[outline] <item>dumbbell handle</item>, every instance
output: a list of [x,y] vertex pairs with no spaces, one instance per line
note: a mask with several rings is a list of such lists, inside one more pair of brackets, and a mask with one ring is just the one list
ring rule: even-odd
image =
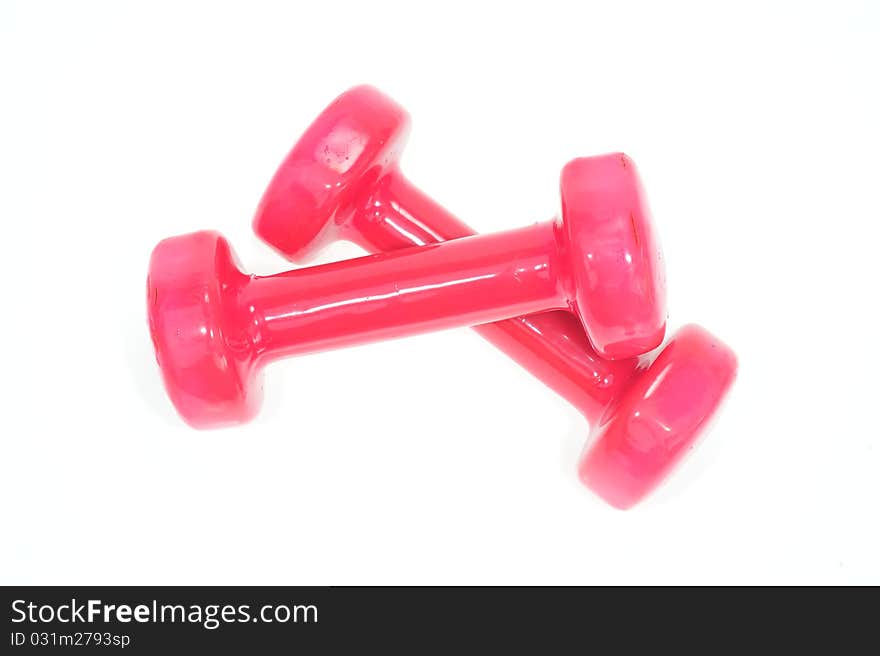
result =
[[[474,330],[575,406],[593,423],[640,367],[636,359],[610,361],[599,357],[591,346],[579,321],[572,313],[565,311],[551,311],[474,326]],[[409,182],[396,168],[383,177],[375,194],[352,219],[341,235],[370,252],[393,251],[408,247],[464,238],[476,234],[471,228]]]
[[238,309],[249,325],[250,337],[260,357],[271,359],[442,329],[473,325],[524,314],[567,307],[569,297],[568,268],[562,260],[557,224],[547,222],[505,232],[478,236],[294,270],[273,276],[247,278],[238,293]]

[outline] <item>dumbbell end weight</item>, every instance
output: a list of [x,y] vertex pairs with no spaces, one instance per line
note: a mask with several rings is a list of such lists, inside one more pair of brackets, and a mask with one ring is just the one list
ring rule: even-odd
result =
[[248,422],[257,412],[262,402],[262,385],[254,351],[254,345],[231,302],[248,279],[241,271],[227,242],[218,232],[204,231],[185,236],[165,239],[156,246],[151,257],[147,282],[148,321],[156,356],[169,396],[182,418],[194,428],[216,428]]
[[[329,243],[337,239],[351,217],[362,210],[376,181],[396,166],[409,134],[410,116],[401,106],[371,86],[361,85],[348,90],[327,106],[285,159],[285,165],[278,168],[259,204],[253,223],[254,233],[290,261],[306,262]],[[298,218],[293,226],[290,221],[291,215]]]
[[574,308],[580,316],[592,344],[603,357],[610,359],[628,358],[649,352],[662,343],[666,326],[666,291],[665,268],[646,197],[634,162],[622,152],[574,159],[565,165],[560,176],[561,212],[556,224],[566,233],[565,246],[571,259],[582,266],[572,266]]
[[732,350],[706,330],[696,325],[687,325],[677,332],[646,371],[636,377],[628,388],[606,410],[594,428],[579,462],[579,475],[583,483],[617,508],[626,509],[634,505],[656,487],[690,451],[716,415],[737,374],[737,359]]

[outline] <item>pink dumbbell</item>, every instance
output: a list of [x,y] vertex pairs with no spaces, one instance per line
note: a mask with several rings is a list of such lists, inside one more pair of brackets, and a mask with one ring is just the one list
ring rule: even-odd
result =
[[[254,383],[261,366],[271,359],[451,327],[472,325],[541,310],[576,307],[602,349],[628,356],[654,348],[662,339],[665,321],[662,280],[635,168],[623,157],[617,155],[575,160],[562,173],[564,220],[360,258],[263,277],[247,276],[239,270],[226,240],[217,233],[202,232],[165,239],[153,250],[148,279],[148,303],[151,332],[168,391],[181,414],[193,425],[204,427],[247,420],[256,410],[259,386]],[[632,248],[632,254],[615,265],[597,251],[584,252],[582,244],[599,232],[608,248]],[[617,280],[613,289],[604,288],[595,281],[605,274]]]
[[[644,359],[605,360],[596,355],[576,318],[570,312],[547,312],[474,327],[482,335],[571,402],[594,426],[578,468],[582,481],[611,504],[626,509],[652,490],[687,452],[717,410],[735,377],[737,360],[731,350],[703,329],[693,325],[680,329],[650,366]],[[284,161],[264,195],[253,224],[258,235],[292,261],[303,261],[334,239],[349,239],[373,253],[467,237],[474,231],[413,186],[401,174],[397,163],[410,124],[406,112],[374,88],[357,87],[341,95],[320,115]],[[632,281],[618,265],[654,246],[634,224],[628,241],[614,232],[622,222],[607,221],[580,242],[588,261],[604,258],[602,266],[594,270],[593,285],[608,304],[613,306],[620,280]],[[600,187],[609,183],[594,171],[584,171],[577,184]],[[606,194],[604,207],[591,211],[611,215],[625,209]],[[567,181],[563,177],[563,215],[573,209],[567,201]],[[600,313],[604,308],[591,306],[589,294],[584,305]],[[648,308],[647,316],[662,306],[661,302]],[[627,159],[620,156],[621,166],[633,167]]]

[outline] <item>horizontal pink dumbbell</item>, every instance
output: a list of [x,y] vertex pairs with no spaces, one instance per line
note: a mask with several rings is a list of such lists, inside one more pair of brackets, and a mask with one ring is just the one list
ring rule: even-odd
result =
[[[630,240],[653,243],[634,168],[617,155],[578,160],[563,170],[562,187],[567,209],[562,220],[494,234],[471,237],[263,277],[247,276],[239,270],[226,240],[216,232],[200,232],[162,240],[153,251],[148,278],[148,306],[151,332],[167,389],[178,410],[193,426],[208,427],[247,420],[257,410],[257,371],[271,359],[446,328],[475,324],[542,310],[567,307],[585,308],[583,289],[595,286],[592,258],[581,249],[585,234],[594,233],[598,222],[609,244]],[[616,272],[599,258],[601,267],[628,284],[624,301],[615,305],[599,292],[590,301],[604,304],[602,314],[581,311],[581,320],[594,324],[594,333],[614,342],[604,345],[630,354],[655,347],[662,338],[666,312],[655,304],[662,298],[662,282],[656,273],[654,249],[622,261]],[[598,187],[581,184],[597,174],[608,183]],[[621,209],[607,215],[589,210],[608,207],[615,202]],[[633,315],[654,319],[631,329]]]

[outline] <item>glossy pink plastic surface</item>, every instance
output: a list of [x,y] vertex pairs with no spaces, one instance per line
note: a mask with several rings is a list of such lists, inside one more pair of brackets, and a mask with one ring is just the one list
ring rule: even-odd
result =
[[[470,237],[297,270],[266,277],[248,276],[241,272],[226,240],[216,232],[200,232],[162,240],[153,251],[148,278],[148,310],[151,332],[167,388],[179,411],[193,426],[206,427],[244,421],[256,410],[258,399],[254,392],[256,370],[271,359],[447,328],[484,323],[520,314],[571,306],[572,291],[587,277],[585,259],[568,240],[577,239],[581,229],[548,222],[492,235]],[[633,175],[632,168],[618,165],[618,156],[598,158],[601,170],[610,159],[621,178]],[[589,221],[591,217],[575,213],[572,222]]]
[[[653,363],[635,358],[612,361],[600,358],[589,343],[579,322],[571,313],[554,311],[478,326],[474,329],[578,408],[596,428],[581,459],[580,474],[586,484],[613,505],[626,509],[651,491],[674,466],[698,437],[735,377],[736,360],[729,348],[695,325],[681,330]],[[407,118],[402,109],[375,89],[360,86],[338,97],[309,129],[279,169],[264,196],[254,222],[256,231],[280,252],[295,260],[303,260],[332,239],[349,239],[371,252],[389,251],[474,235],[469,227],[407,181],[394,164],[406,132]],[[348,126],[348,134],[362,134],[355,141],[384,154],[381,166],[370,166],[371,158],[355,159],[354,172],[375,184],[367,202],[351,200],[349,179],[335,182],[319,161],[310,161],[310,153],[323,152],[314,145],[334,140],[325,135],[337,133],[339,125]],[[632,418],[646,420],[657,407],[665,410],[661,430],[647,431]],[[704,372],[703,378],[668,375],[671,370]],[[341,199],[331,192],[341,188],[347,195]]]

